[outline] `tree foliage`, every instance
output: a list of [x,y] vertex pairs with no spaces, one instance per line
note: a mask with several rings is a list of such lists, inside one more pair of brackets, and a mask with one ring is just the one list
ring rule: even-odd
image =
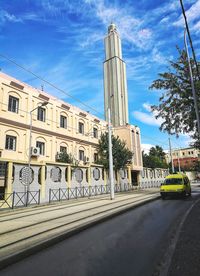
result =
[[58,161],[64,163],[72,164],[74,160],[74,159],[71,154],[68,154],[68,153],[64,151],[59,153],[59,157]]
[[[114,170],[118,170],[125,167],[127,164],[131,162],[133,154],[127,147],[125,142],[121,140],[118,136],[116,137],[112,135],[112,144],[113,162]],[[104,166],[104,167],[107,171],[109,167],[109,148],[108,137],[108,133],[106,133],[101,135],[99,142],[98,155],[99,158],[98,163]]]
[[168,165],[166,164],[165,157],[165,153],[161,147],[157,145],[155,147],[151,147],[148,155],[143,152],[143,166],[146,167],[154,169],[155,168],[168,168]]
[[[160,73],[158,79],[154,81],[150,87],[150,89],[155,89],[164,91],[159,99],[159,104],[151,107],[154,113],[156,118],[161,118],[163,121],[161,125],[160,129],[169,133],[170,134],[176,134],[177,136],[182,133],[188,133],[196,141],[196,145],[198,148],[200,144],[198,140],[197,124],[193,98],[188,64],[186,52],[181,50],[177,48],[179,55],[178,59],[174,62],[170,60],[170,67],[168,68],[168,72]],[[195,65],[193,59],[191,59],[191,65],[194,79],[195,89],[197,95],[199,110],[200,108],[200,82],[197,73]],[[200,67],[200,63],[198,62],[199,67]]]

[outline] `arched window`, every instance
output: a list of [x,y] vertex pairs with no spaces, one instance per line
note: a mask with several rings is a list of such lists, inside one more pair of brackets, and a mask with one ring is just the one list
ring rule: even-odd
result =
[[60,117],[60,127],[63,128],[67,129],[68,123],[68,117],[66,113],[65,112],[61,112]]
[[19,135],[16,131],[12,130],[7,130],[5,133],[5,149],[7,150],[11,150],[15,151],[17,150],[17,146],[19,139],[18,140],[19,136]]
[[85,153],[86,149],[82,146],[78,148],[80,149],[79,150],[78,155],[79,161],[86,161],[85,158]]
[[19,94],[14,91],[10,91],[8,97],[8,111],[16,113],[19,113],[19,105],[21,97],[20,94]]
[[98,127],[95,125],[93,128],[93,137],[98,139]]
[[36,140],[36,147],[39,148],[39,154],[41,155],[45,155],[45,148],[46,140],[42,137],[37,137]]
[[78,132],[82,134],[84,134],[84,121],[83,120],[79,120],[78,125]]

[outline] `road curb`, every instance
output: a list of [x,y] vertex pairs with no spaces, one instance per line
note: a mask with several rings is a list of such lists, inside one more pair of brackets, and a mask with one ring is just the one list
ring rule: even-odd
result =
[[12,264],[17,262],[29,256],[47,248],[56,244],[66,239],[87,229],[115,217],[128,211],[136,208],[156,200],[160,198],[160,195],[159,195],[152,198],[144,200],[145,201],[140,202],[136,205],[128,206],[120,210],[118,210],[112,213],[96,219],[93,221],[88,222],[83,224],[68,231],[57,235],[56,236],[34,245],[26,249],[24,249],[16,253],[6,257],[0,260],[0,270],[1,270]]

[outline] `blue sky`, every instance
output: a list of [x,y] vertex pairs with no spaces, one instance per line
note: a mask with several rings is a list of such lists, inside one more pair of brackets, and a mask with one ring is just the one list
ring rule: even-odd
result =
[[[184,24],[179,0],[129,0],[125,1],[115,0],[110,1],[100,0],[9,0],[0,0],[0,54],[7,56],[65,91],[67,93],[61,93],[4,59],[0,57],[0,67],[3,72],[8,74],[35,87],[40,88],[43,84],[45,91],[86,110],[90,110],[66,95],[71,95],[97,110],[96,115],[92,109],[91,113],[103,118],[104,109],[103,96],[103,72],[104,50],[103,39],[107,32],[108,25],[113,21],[116,25],[122,41],[123,58],[127,66],[127,73],[130,123],[140,127],[142,143],[145,150],[151,145],[160,144],[164,149],[168,149],[168,134],[159,132],[159,121],[155,120],[149,109],[149,105],[158,103],[160,92],[156,91],[150,91],[148,88],[157,77],[158,73],[166,71],[169,61],[177,58],[176,44],[183,49],[183,38]],[[184,0],[186,12],[197,57],[200,58],[200,0]],[[190,138],[186,135],[181,135],[179,139],[172,138],[172,147],[186,147]]]

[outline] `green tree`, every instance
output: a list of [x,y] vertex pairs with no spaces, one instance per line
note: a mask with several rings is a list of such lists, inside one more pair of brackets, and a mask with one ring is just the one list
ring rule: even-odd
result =
[[[133,154],[127,147],[125,142],[121,140],[118,136],[116,137],[112,135],[112,144],[113,162],[114,170],[118,170],[125,167],[127,164],[131,162]],[[109,152],[108,137],[108,133],[106,133],[101,135],[99,142],[98,154],[99,158],[98,163],[104,166],[104,167],[107,171],[109,167]]]
[[142,153],[143,155],[143,166],[146,167],[153,168],[151,169],[158,168],[168,168],[168,165],[166,164],[165,157],[165,153],[161,147],[157,145],[155,147],[151,147],[149,153],[149,154]]
[[74,159],[72,155],[67,153],[67,152],[64,151],[59,153],[59,158],[56,160],[59,162],[71,164],[73,163]]
[[[161,130],[173,134],[178,135],[182,133],[188,133],[195,141],[194,147],[195,146],[200,148],[200,141],[198,137],[196,116],[195,112],[194,103],[191,86],[189,70],[186,52],[184,50],[182,51],[177,47],[178,52],[179,56],[175,62],[170,61],[170,65],[167,72],[159,74],[159,78],[152,83],[149,89],[155,89],[164,91],[159,99],[159,104],[151,107],[153,112],[156,114],[155,118],[162,118],[163,121],[160,127]],[[200,81],[199,81],[195,65],[193,59],[190,59],[194,78],[195,88],[197,94],[198,104],[200,109]],[[198,61],[198,65],[200,68],[200,64]]]

